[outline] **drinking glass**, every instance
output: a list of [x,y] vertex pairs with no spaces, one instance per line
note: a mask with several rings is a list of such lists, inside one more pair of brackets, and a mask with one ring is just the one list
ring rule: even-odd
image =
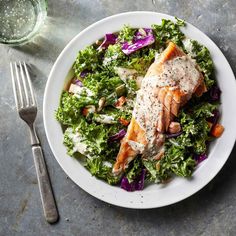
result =
[[13,45],[18,45],[23,44],[27,42],[35,36],[39,31],[43,24],[47,14],[47,0],[0,0],[0,43],[8,44]]

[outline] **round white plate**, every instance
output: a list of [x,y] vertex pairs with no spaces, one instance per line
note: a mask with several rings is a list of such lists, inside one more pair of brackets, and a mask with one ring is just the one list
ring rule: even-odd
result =
[[90,26],[81,32],[66,46],[57,59],[52,69],[48,79],[45,91],[43,109],[46,134],[51,148],[56,159],[62,168],[73,181],[85,191],[97,198],[114,205],[130,208],[138,208],[140,209],[160,207],[175,203],[188,197],[195,193],[206,185],[220,170],[228,158],[233,147],[236,137],[236,124],[235,120],[236,114],[236,87],[235,78],[231,69],[227,61],[222,53],[212,40],[195,27],[187,23],[186,28],[183,28],[183,32],[190,38],[198,41],[209,49],[215,65],[217,80],[222,91],[222,117],[221,122],[225,129],[224,134],[211,145],[208,159],[201,163],[195,171],[191,179],[177,178],[165,185],[152,184],[146,187],[143,191],[127,192],[116,186],[111,186],[104,182],[95,178],[77,161],[66,154],[66,149],[63,144],[63,135],[61,127],[55,118],[55,111],[58,107],[62,90],[67,75],[76,58],[78,51],[93,43],[98,39],[102,38],[107,32],[117,32],[122,28],[124,24],[128,24],[133,27],[149,27],[155,23],[159,24],[162,18],[175,20],[173,16],[151,12],[129,12],[112,16],[104,19]]

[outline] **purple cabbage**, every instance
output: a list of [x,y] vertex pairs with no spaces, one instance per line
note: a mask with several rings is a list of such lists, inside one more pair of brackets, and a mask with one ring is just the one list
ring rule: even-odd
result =
[[127,42],[124,42],[122,46],[122,50],[126,55],[130,55],[132,53],[146,46],[150,45],[155,42],[155,38],[153,34],[152,29],[144,28],[143,29],[139,29],[135,34],[131,44]]
[[198,165],[200,163],[206,159],[207,159],[207,155],[205,153],[198,155],[199,154],[194,155],[194,158]]
[[182,129],[181,131],[177,132],[178,133],[171,134],[167,133],[165,137],[168,139],[168,138],[172,138],[177,137],[183,133]]
[[142,28],[137,31],[136,32],[134,36],[134,39],[132,40],[136,41],[140,39],[144,39],[143,38],[149,35],[153,35],[152,29],[148,28]]
[[83,84],[81,80],[77,79],[75,80],[75,84],[81,87],[83,87]]
[[117,39],[117,35],[110,33],[109,34],[105,34],[105,35],[104,39],[102,43],[98,48],[98,50],[104,49],[108,48],[109,45],[113,45],[115,44]]
[[209,93],[211,101],[218,101],[220,100],[221,92],[220,88],[216,85],[212,86],[212,87],[209,91]]
[[125,136],[126,132],[123,128],[122,130],[121,130],[117,133],[114,135],[109,137],[108,142],[112,142],[120,140]]
[[129,192],[135,191],[138,190],[143,190],[144,188],[144,182],[146,174],[146,170],[144,169],[143,169],[140,174],[133,182],[129,183],[128,179],[125,176],[122,178],[120,187],[125,190]]
[[89,72],[90,74],[90,71],[85,69],[86,70],[84,70],[80,73],[80,77],[83,78],[85,78],[88,74]]

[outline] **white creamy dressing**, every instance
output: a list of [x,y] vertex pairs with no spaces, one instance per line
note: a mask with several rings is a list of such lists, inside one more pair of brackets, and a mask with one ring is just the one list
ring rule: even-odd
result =
[[94,117],[95,121],[100,123],[107,124],[112,124],[116,123],[116,122],[113,116],[111,116],[103,114],[99,114],[98,116]]
[[69,90],[70,93],[74,93],[74,95],[79,98],[80,98],[82,93],[86,92],[87,96],[90,97],[94,96],[94,93],[89,89],[85,87],[81,87],[81,86],[75,84],[71,84]]
[[104,167],[105,166],[111,168],[112,168],[113,165],[111,165],[113,164],[107,161],[103,161],[102,163]]
[[168,86],[173,87],[177,86],[181,91],[187,94],[192,94],[194,89],[198,82],[200,75],[200,73],[194,60],[187,56],[183,56],[181,57],[177,57],[172,60],[166,61],[163,66],[163,72],[159,75],[144,78],[144,82],[148,85],[144,85],[146,90],[151,87],[163,87]]
[[127,84],[128,80],[132,79],[136,81],[137,87],[140,88],[143,77],[143,76],[138,75],[138,73],[135,69],[131,69],[120,67],[115,67],[115,70],[122,81],[126,84]]
[[131,69],[120,67],[115,67],[115,70],[122,81],[126,83],[127,81],[130,77],[132,78],[137,76],[137,71],[135,69]]
[[196,57],[196,54],[193,50],[193,45],[191,39],[187,38],[184,40],[183,39],[183,43],[185,48],[188,53],[188,55],[190,55],[192,57]]
[[89,158],[90,156],[88,154],[88,146],[83,142],[83,138],[79,132],[74,133],[72,128],[67,128],[66,132],[68,133],[68,136],[72,141],[74,145],[73,150],[74,154],[76,152],[82,153],[80,154],[85,155]]
[[139,154],[144,152],[145,148],[146,147],[142,144],[131,140],[128,140],[128,143],[131,148],[136,152]]
[[179,88],[183,92],[191,96],[197,84],[200,77],[200,73],[197,69],[196,64],[192,59],[187,56],[180,56],[182,57],[177,57],[172,60],[166,61],[163,65],[163,72],[159,75],[149,77],[145,77],[142,81],[141,88],[137,93],[136,102],[133,113],[133,115],[141,127],[145,130],[148,143],[145,152],[148,152],[149,155],[155,156],[162,145],[165,137],[157,132],[157,124],[162,110],[164,105],[157,100],[156,90],[162,87],[168,86],[174,89]]
[[111,62],[112,60],[116,60],[118,58],[119,54],[114,54],[113,56],[109,57],[105,57],[103,61],[103,65],[105,66]]

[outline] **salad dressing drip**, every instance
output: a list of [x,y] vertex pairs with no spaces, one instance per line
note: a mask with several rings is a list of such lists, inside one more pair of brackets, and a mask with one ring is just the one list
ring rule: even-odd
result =
[[140,127],[144,129],[146,134],[146,138],[148,143],[145,152],[152,156],[155,156],[164,142],[164,135],[158,133],[157,128],[157,124],[160,117],[160,112],[164,110],[164,105],[158,100],[158,96],[156,91],[162,87],[167,87],[172,90],[177,89],[191,97],[198,82],[199,81],[200,73],[196,67],[196,63],[192,59],[187,56],[181,56],[165,62],[162,67],[163,71],[160,75],[146,77],[142,80],[141,89],[137,92],[136,103],[134,108],[133,115],[138,123],[139,123]]

